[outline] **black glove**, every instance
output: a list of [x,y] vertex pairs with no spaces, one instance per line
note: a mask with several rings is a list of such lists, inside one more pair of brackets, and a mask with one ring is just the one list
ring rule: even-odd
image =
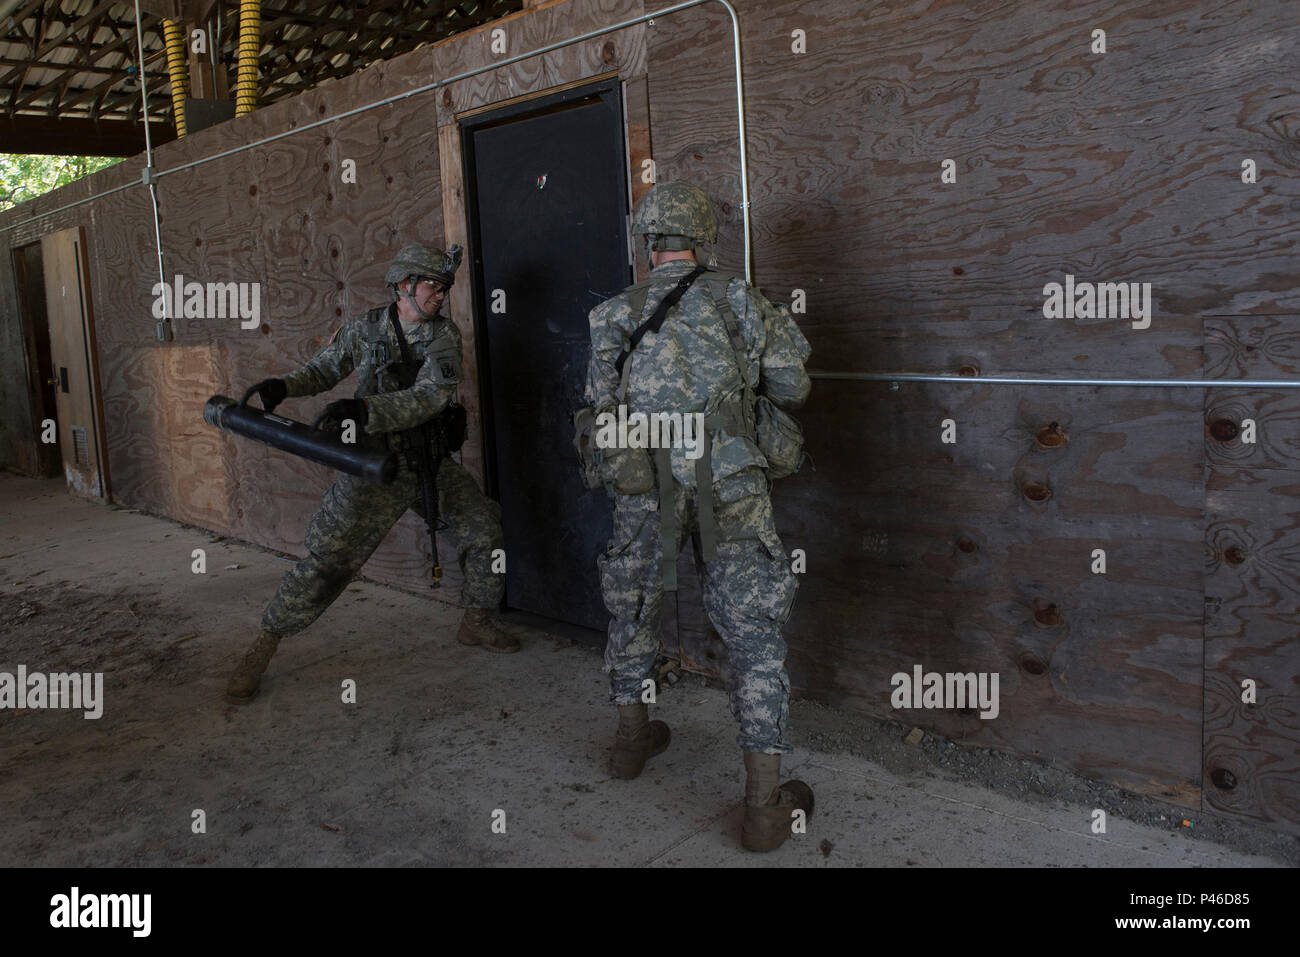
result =
[[368,420],[368,409],[363,399],[352,398],[336,400],[325,407],[313,424],[313,428],[323,431],[330,432],[341,430],[344,419],[351,419],[360,427],[364,427]]
[[264,411],[269,413],[274,411],[275,407],[287,397],[287,387],[284,380],[272,378],[264,380],[250,387],[245,393],[239,403],[241,407],[247,405],[251,396],[255,394],[259,396]]

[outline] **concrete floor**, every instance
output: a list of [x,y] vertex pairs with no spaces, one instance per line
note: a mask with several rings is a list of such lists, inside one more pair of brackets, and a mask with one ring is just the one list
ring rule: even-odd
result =
[[[724,693],[690,677],[662,695],[655,714],[672,725],[673,745],[634,782],[612,780],[603,768],[614,725],[598,650],[521,627],[522,653],[500,657],[455,644],[458,607],[368,582],[355,582],[322,620],[281,647],[257,701],[241,709],[227,705],[220,693],[289,560],[166,520],[70,498],[58,482],[0,475],[0,671],[103,671],[106,702],[101,720],[55,710],[0,710],[0,764],[5,794],[0,817],[0,866],[244,865],[1071,866],[1275,866],[1282,861],[1111,816],[1106,835],[1091,834],[1089,808],[1057,801],[1031,800],[926,773],[897,775],[859,755],[808,750],[794,709],[797,752],[786,765],[815,788],[817,805],[807,831],[770,855],[749,855],[738,849],[743,774]],[[191,549],[207,549],[207,574],[191,572]],[[356,681],[356,704],[340,701],[346,679]],[[193,833],[194,810],[203,810],[207,833]]]

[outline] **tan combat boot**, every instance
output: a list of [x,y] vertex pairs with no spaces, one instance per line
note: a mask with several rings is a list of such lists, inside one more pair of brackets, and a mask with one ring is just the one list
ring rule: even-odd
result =
[[780,783],[780,755],[744,752],[744,760],[747,773],[745,814],[742,829],[742,846],[749,851],[770,851],[780,846],[792,834],[793,810],[803,810],[806,819],[812,816],[814,803],[813,792],[807,784],[797,779]]
[[470,646],[480,645],[487,651],[499,653],[513,653],[520,650],[520,644],[517,638],[502,630],[495,615],[483,608],[468,608],[465,613],[456,638],[461,644]]
[[629,705],[619,705],[619,725],[611,758],[611,772],[616,778],[633,779],[640,775],[648,759],[663,752],[668,746],[671,736],[668,726],[662,720],[649,721],[647,704],[640,703]]
[[249,649],[240,665],[231,676],[226,693],[227,700],[236,704],[245,704],[251,702],[258,694],[260,680],[276,650],[281,639],[279,635],[262,630]]

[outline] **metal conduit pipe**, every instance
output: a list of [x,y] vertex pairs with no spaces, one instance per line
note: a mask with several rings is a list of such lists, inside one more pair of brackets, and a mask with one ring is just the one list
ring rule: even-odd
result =
[[141,115],[144,126],[146,146],[146,163],[141,182],[147,185],[151,201],[160,284],[166,285],[160,229],[157,194],[155,182],[156,178],[153,167],[151,137],[149,126],[149,116],[140,5],[139,0],[135,0],[135,15],[137,38],[138,64],[142,98],[142,111]]
[[1287,388],[1300,387],[1300,381],[1285,380],[1181,379],[1117,379],[1050,377],[998,377],[888,373],[832,372],[809,371],[809,378],[827,380],[889,382],[896,390],[898,383],[906,381],[929,382],[948,382],[967,385],[984,383],[1026,385],[1152,387],[1233,388]]
[[[541,47],[531,51],[488,64],[292,129],[153,174],[155,178],[185,170],[377,108],[577,43],[598,37],[710,2],[720,3],[728,12],[732,23],[733,56],[736,79],[737,105],[746,278],[752,282],[752,252],[746,130],[744,120],[743,80],[738,17],[734,8],[728,0],[685,0],[675,5]],[[130,187],[132,183],[117,186],[80,200],[39,213],[27,220],[0,227],[0,231],[6,231],[35,220],[101,198]],[[137,24],[140,15],[137,2]]]
[[189,82],[184,35],[181,24],[171,19],[164,19],[163,24],[169,77],[170,81],[174,123],[178,139],[186,135],[186,124],[185,103],[189,90]]
[[258,59],[261,44],[260,31],[260,0],[240,0],[239,11],[239,35],[237,53],[237,80],[235,92],[236,116],[244,115],[255,110],[257,99]]
[[[738,18],[735,9],[728,0],[687,0],[681,3],[607,27],[598,29],[521,54],[424,85],[318,121],[169,169],[153,173],[147,119],[147,96],[141,71],[142,94],[145,98],[147,168],[145,179],[153,196],[155,179],[333,122],[539,55],[709,2],[720,2],[728,12],[732,23],[733,53],[736,81],[746,278],[752,282],[752,251],[746,133],[744,118],[743,79]],[[1164,387],[1242,388],[1300,388],[1300,382],[1285,380],[1198,380],[1114,379],[944,376],[903,373],[842,373],[811,371],[810,378],[828,380],[889,382],[895,390],[902,381],[971,383],[976,382],[1024,385]],[[115,193],[134,184],[124,184],[86,198],[39,214],[26,222]],[[157,236],[160,280],[165,284],[155,196],[154,201],[155,232]],[[240,54],[242,65],[245,33],[241,6]],[[140,4],[136,1],[137,34],[139,39]],[[0,231],[16,228],[20,222],[3,227]],[[255,6],[255,0],[244,0],[244,5]],[[140,61],[143,66],[143,51],[141,42]],[[241,70],[240,83],[245,81]]]

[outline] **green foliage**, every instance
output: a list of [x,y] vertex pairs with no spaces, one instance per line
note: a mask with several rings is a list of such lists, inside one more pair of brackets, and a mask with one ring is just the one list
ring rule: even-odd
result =
[[115,157],[73,156],[51,156],[36,154],[0,154],[0,210],[5,210],[121,161]]

